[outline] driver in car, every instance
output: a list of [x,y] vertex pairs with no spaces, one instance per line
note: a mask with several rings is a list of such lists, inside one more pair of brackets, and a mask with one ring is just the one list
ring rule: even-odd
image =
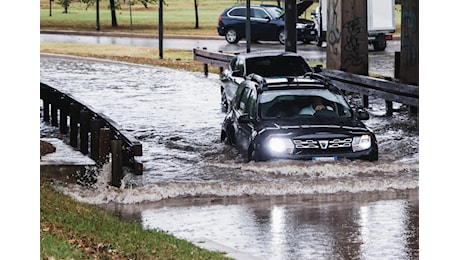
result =
[[317,111],[321,110],[326,109],[325,105],[323,104],[322,99],[321,97],[315,96],[315,98],[314,96],[310,105],[301,109],[299,113],[301,115],[314,115],[316,112]]

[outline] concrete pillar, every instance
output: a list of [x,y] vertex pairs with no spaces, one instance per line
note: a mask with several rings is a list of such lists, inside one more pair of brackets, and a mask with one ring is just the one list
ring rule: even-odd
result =
[[328,0],[327,13],[327,47],[326,54],[327,56],[326,65],[328,69],[334,69],[362,75],[368,75],[368,40],[367,17],[367,0]]
[[400,82],[403,83],[415,85],[419,85],[419,0],[402,0],[401,29],[401,42],[400,65]]

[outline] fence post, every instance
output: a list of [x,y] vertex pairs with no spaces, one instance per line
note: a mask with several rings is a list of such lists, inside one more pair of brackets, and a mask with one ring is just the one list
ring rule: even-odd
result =
[[58,122],[57,117],[57,104],[53,104],[52,102],[51,107],[51,125],[57,127],[58,125],[57,120]]
[[103,164],[107,162],[110,151],[110,129],[106,127],[99,129],[99,160],[100,164]]
[[60,133],[65,134],[69,133],[68,132],[68,125],[67,120],[68,114],[68,110],[65,105],[65,102],[64,97],[60,97],[59,104],[60,102],[60,106],[59,121]]
[[122,173],[122,141],[120,140],[112,140],[111,142],[112,158],[112,174],[111,185],[116,187],[120,187],[121,185]]
[[[208,70],[209,72],[208,68],[208,64],[206,63],[203,64],[204,69],[204,73],[205,77],[208,77]],[[203,50],[207,50],[207,47],[204,47]]]
[[81,110],[80,113],[80,150],[82,154],[88,154],[89,138],[89,128],[90,122],[89,124],[90,118],[90,112],[86,110]]
[[101,122],[101,120],[97,119],[93,119],[90,123],[90,130],[91,134],[90,135],[91,138],[90,143],[90,156],[93,160],[98,161],[99,157],[99,133]]
[[44,122],[49,123],[50,119],[50,102],[48,101],[48,97],[43,99],[43,118]]
[[78,113],[79,113],[77,104],[71,103],[70,106],[70,145],[75,148],[77,147],[78,143]]
[[362,98],[362,104],[364,108],[368,108],[369,106],[369,96],[365,95],[363,95]]
[[393,102],[391,101],[387,101],[387,100],[385,101],[386,105],[386,115],[388,116],[392,116],[393,112]]

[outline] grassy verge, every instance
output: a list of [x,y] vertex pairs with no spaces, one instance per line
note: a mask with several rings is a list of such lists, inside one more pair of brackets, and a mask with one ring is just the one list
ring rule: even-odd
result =
[[141,224],[132,222],[125,222],[96,206],[78,202],[58,192],[52,187],[52,183],[47,181],[41,181],[40,186],[40,259],[230,259],[220,252],[213,252],[200,248],[189,242],[178,239],[173,236],[162,231],[144,229]]

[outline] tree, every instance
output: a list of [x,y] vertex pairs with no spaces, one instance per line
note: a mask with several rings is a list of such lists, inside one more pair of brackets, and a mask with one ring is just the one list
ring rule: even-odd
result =
[[197,0],[194,0],[195,14],[195,29],[198,29],[199,27],[198,12],[198,7]]
[[71,2],[71,0],[58,0],[58,4],[62,6],[63,8],[64,6],[64,10],[63,13],[68,13],[68,7],[70,6]]
[[[109,7],[111,11],[112,25],[112,27],[116,27],[118,26],[116,16],[116,8],[117,10],[115,0],[110,0],[110,5]],[[119,5],[118,1],[117,2]]]
[[[112,26],[112,27],[116,27],[119,25],[117,24],[116,11],[118,9],[120,9],[120,1],[118,0],[110,0],[110,4],[109,9],[111,10]],[[143,7],[148,8],[148,4],[150,3],[152,4],[157,3],[158,0],[138,0],[145,6]],[[130,4],[135,4],[136,1],[134,0],[130,2],[132,3]],[[93,0],[80,0],[83,1],[95,1]],[[162,0],[163,2],[165,1],[163,0]]]
[[95,0],[78,0],[81,2],[85,4],[86,4],[86,9],[87,11],[89,7],[94,5],[95,4]]

